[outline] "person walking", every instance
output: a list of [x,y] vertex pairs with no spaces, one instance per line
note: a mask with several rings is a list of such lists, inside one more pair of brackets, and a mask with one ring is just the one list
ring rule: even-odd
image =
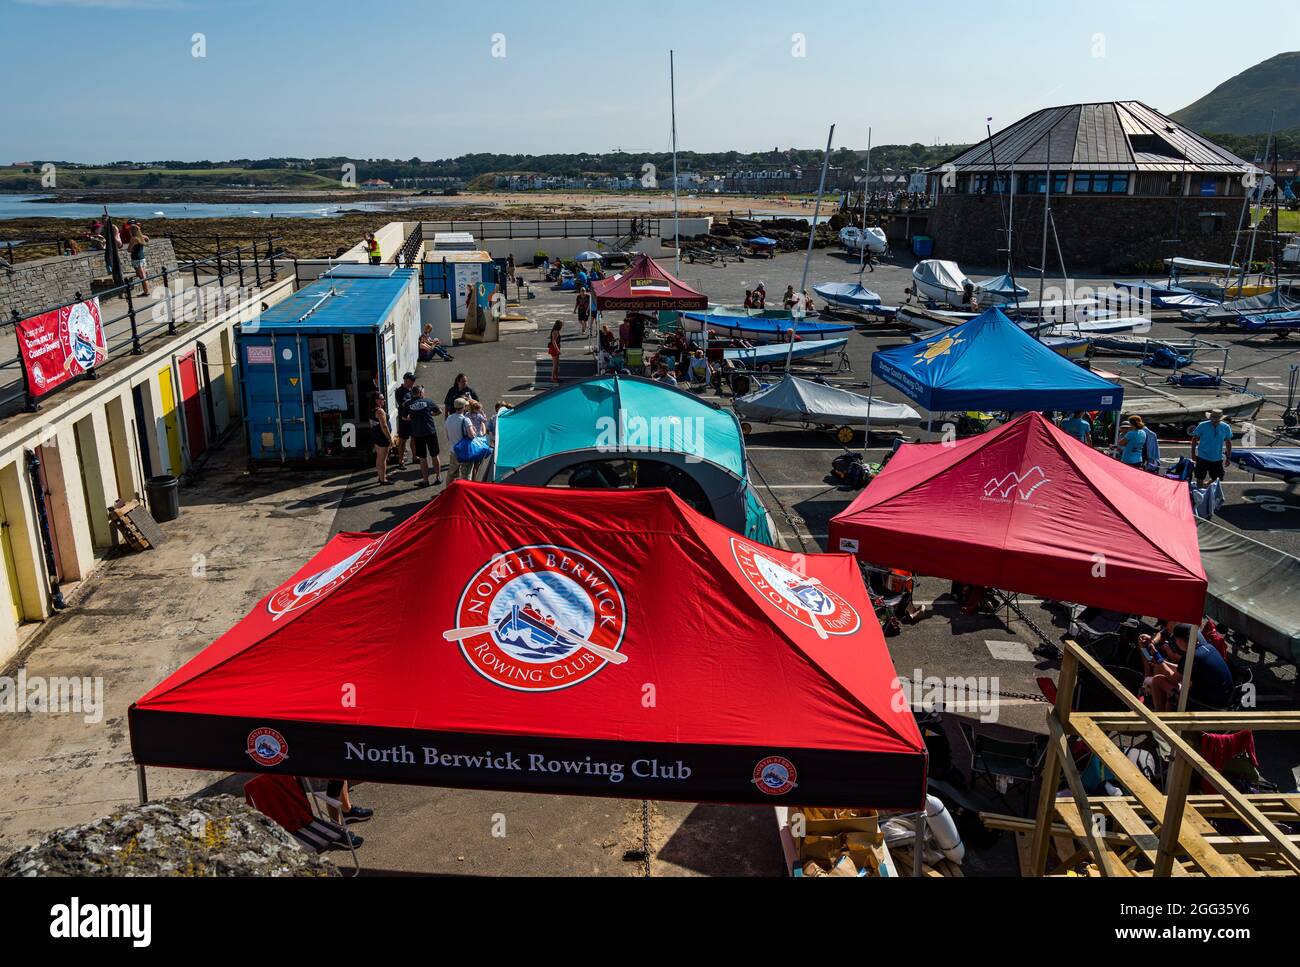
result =
[[1207,477],[1212,481],[1222,481],[1225,474],[1226,461],[1231,458],[1233,432],[1230,426],[1223,418],[1223,410],[1215,408],[1207,413],[1207,419],[1198,424],[1192,431],[1192,451],[1195,462],[1194,474],[1197,488],[1203,488]]
[[397,466],[400,470],[405,467],[405,453],[407,442],[412,438],[410,417],[405,405],[411,399],[415,382],[415,375],[409,372],[403,375],[402,382],[394,391],[394,400],[396,405],[397,423],[397,434],[393,446]]
[[508,282],[513,283],[516,281],[516,265],[513,253],[508,255],[506,270],[507,278]]
[[365,248],[370,265],[379,265],[382,261],[382,254],[380,246],[373,232],[367,232],[365,238]]
[[561,349],[561,336],[563,325],[563,320],[557,320],[553,326],[548,339],[547,352],[551,359],[551,383],[558,386],[560,381],[559,374],[559,368]]
[[421,478],[415,486],[426,487],[430,484],[430,460],[433,465],[434,485],[442,483],[438,431],[435,417],[442,412],[439,406],[425,395],[425,387],[415,384],[405,405],[411,437],[413,457],[419,461]]
[[580,335],[584,337],[588,335],[591,307],[591,296],[586,287],[581,287],[577,293],[574,310],[577,316],[580,331]]
[[375,453],[375,464],[378,484],[386,485],[392,482],[387,475],[387,466],[388,454],[392,444],[392,439],[384,395],[376,392],[372,399],[372,409],[370,423],[371,442]]

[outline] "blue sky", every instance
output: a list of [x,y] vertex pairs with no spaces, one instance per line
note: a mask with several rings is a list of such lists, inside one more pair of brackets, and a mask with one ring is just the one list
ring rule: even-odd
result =
[[[996,127],[1053,103],[1134,98],[1167,112],[1181,108],[1234,74],[1284,49],[1285,38],[1235,24],[1235,12],[1218,2],[1145,0],[934,2],[653,0],[544,2],[421,0],[0,0],[0,56],[7,82],[0,113],[0,162],[34,158],[85,161],[340,155],[434,159],[472,152],[658,151],[669,147],[668,49],[676,48],[679,142],[682,149],[737,150],[822,146],[830,123],[837,123],[836,146],[865,147],[870,125],[875,143],[975,141],[990,114]],[[195,33],[205,35],[206,57],[191,56]],[[505,57],[492,56],[495,34],[504,35]],[[804,36],[804,56],[797,56],[795,34]]]

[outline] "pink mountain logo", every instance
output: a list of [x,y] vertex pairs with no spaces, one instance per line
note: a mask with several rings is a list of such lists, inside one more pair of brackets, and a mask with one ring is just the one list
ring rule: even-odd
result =
[[985,499],[1010,499],[1013,492],[1017,494],[1020,501],[1029,501],[1033,493],[1042,486],[1050,482],[1039,466],[1034,466],[1023,474],[1014,470],[1001,478],[991,478],[984,486],[983,491]]

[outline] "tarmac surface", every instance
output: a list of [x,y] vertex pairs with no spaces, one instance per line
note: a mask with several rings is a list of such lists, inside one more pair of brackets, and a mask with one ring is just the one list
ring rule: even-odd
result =
[[[358,790],[357,799],[380,808],[365,849],[368,863],[392,851],[395,860],[415,856],[417,832],[411,813],[429,808],[442,824],[457,824],[455,866],[439,851],[429,872],[578,872],[590,861],[592,871],[642,873],[644,863],[618,863],[625,850],[641,848],[640,803],[388,787]],[[898,673],[907,680],[974,676],[996,688],[997,699],[978,711],[948,713],[945,727],[957,762],[964,768],[971,758],[959,722],[1008,738],[1044,734],[1046,706],[1036,678],[1055,678],[1059,663],[1040,660],[1032,651],[1042,640],[1028,621],[1057,642],[1068,626],[1062,611],[1022,598],[1023,618],[1004,610],[997,615],[961,616],[945,582],[922,578],[916,598],[932,606],[933,614],[888,642]],[[545,334],[556,320],[565,320],[561,382],[592,376],[594,363],[577,331],[572,293],[554,292],[529,269],[520,269],[536,298],[520,300],[519,311],[537,325],[538,331],[504,334],[499,343],[456,346],[454,362],[423,363],[417,375],[440,400],[458,372],[464,372],[486,406],[499,399],[514,404],[551,388]],[[826,481],[832,458],[843,450],[827,432],[756,425],[747,441],[751,473],[783,539],[792,550],[825,551],[828,522],[857,495]],[[654,803],[650,840],[651,874],[716,872],[712,846],[730,858],[722,872],[780,873],[771,811]],[[1226,375],[1269,397],[1256,423],[1262,430],[1280,423],[1289,364],[1300,361],[1300,344],[1205,331],[1178,321],[1156,321],[1151,336],[1184,340],[1195,334],[1231,347]],[[1238,472],[1229,474],[1220,522],[1294,554],[1300,554],[1300,496],[1277,480],[1250,480]],[[719,303],[736,304],[761,281],[775,303],[788,284],[801,288],[804,255],[787,252],[776,257],[719,265],[682,263],[680,277]],[[428,494],[390,494],[358,478],[337,513],[335,531],[385,528],[413,511]],[[900,327],[877,326],[855,330],[847,346],[851,371],[820,368],[834,384],[866,394],[872,352],[912,341]],[[1259,735],[1264,771],[1284,788],[1295,788],[1300,749],[1288,736]],[[1294,669],[1247,652],[1246,661],[1256,661],[1262,708],[1290,706]],[[913,260],[900,256],[867,272],[863,282],[891,306],[903,302]],[[817,250],[811,260],[807,284],[857,279],[858,260],[830,250]],[[1014,874],[1014,845],[1005,837],[991,849],[968,851],[965,873]],[[500,811],[523,820],[531,837],[526,847],[493,843],[488,833],[489,817]],[[1166,373],[1099,357],[1093,368],[1119,375],[1129,387],[1163,384]],[[1024,790],[1013,789],[992,807],[1009,812],[1020,808]],[[876,397],[907,402],[896,390],[874,384]],[[873,435],[871,456],[882,457],[889,442]],[[1166,459],[1188,451],[1171,441],[1162,441]],[[999,273],[967,269],[976,278]],[[690,841],[694,850],[674,848]]]
[[[415,470],[395,471],[396,487],[375,485],[373,471],[342,474],[267,471],[244,475],[242,446],[236,435],[183,490],[181,519],[164,527],[170,542],[154,552],[111,559],[79,589],[72,609],[43,626],[22,658],[30,674],[104,675],[107,695],[103,720],[92,727],[66,718],[26,716],[0,732],[0,774],[19,788],[0,814],[0,853],[34,840],[46,830],[100,816],[136,797],[123,717],[127,705],[226,630],[335,532],[387,530],[413,514],[437,491],[415,488]],[[353,802],[376,809],[375,818],[355,828],[366,840],[359,854],[366,873],[413,875],[780,875],[782,863],[774,812],[760,808],[515,794],[366,784],[354,787]],[[978,727],[1017,738],[1044,733],[1046,707],[1035,679],[1055,677],[1057,665],[1032,654],[1044,635],[1057,641],[1067,625],[1061,613],[1022,598],[1022,614],[962,616],[940,580],[921,578],[916,598],[933,606],[933,614],[887,642],[901,677],[971,677],[996,683],[995,722]],[[454,362],[421,363],[417,377],[440,402],[456,374],[464,371],[486,406],[501,398],[514,404],[550,388],[544,335],[556,319],[566,320],[561,381],[589,377],[595,368],[577,332],[572,293],[553,292],[525,268],[536,298],[519,300],[528,322],[508,324],[499,343],[456,345]],[[831,459],[843,450],[827,432],[756,425],[747,442],[751,474],[788,547],[812,552],[824,549],[828,522],[857,495],[826,481]],[[1198,330],[1178,322],[1160,321],[1151,335],[1185,339],[1194,333],[1231,346],[1227,375],[1269,397],[1256,423],[1261,432],[1280,423],[1289,364],[1300,362],[1300,343]],[[1300,554],[1300,496],[1279,482],[1232,473],[1219,522],[1293,554]],[[681,277],[719,302],[736,303],[761,280],[776,302],[788,283],[801,287],[802,254],[725,265],[682,265]],[[865,394],[873,351],[911,341],[900,328],[858,327],[847,346],[851,370],[825,374],[836,384]],[[238,792],[243,777],[151,769],[151,795],[188,795],[208,788]],[[1263,772],[1283,789],[1296,789],[1300,749],[1290,736],[1259,734]],[[1248,652],[1264,708],[1294,707],[1294,669]],[[967,852],[966,875],[1015,874],[1014,846],[1005,836],[997,844]],[[911,259],[898,257],[863,279],[890,304],[899,304],[910,281]],[[813,255],[807,284],[856,279],[857,261],[820,250]],[[960,724],[977,722],[977,711],[949,711],[944,725],[959,770],[970,764]],[[1100,358],[1093,368],[1118,374],[1131,385],[1163,383],[1164,373]],[[1025,791],[1014,787],[994,809],[1019,810]],[[893,389],[876,385],[874,395],[902,402]],[[1185,452],[1171,441],[1162,440],[1166,458]],[[883,455],[887,441],[873,438],[871,456]],[[402,620],[395,602],[387,620]]]

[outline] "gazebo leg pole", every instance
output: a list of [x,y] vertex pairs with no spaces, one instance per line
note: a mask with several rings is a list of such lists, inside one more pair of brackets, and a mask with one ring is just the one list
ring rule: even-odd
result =
[[927,808],[923,808],[918,817],[914,846],[914,851],[912,873],[912,877],[923,877],[924,854],[928,815]]
[[137,782],[139,805],[145,805],[148,801],[148,796],[146,770],[145,765],[137,765]]
[[871,418],[872,395],[874,383],[874,371],[869,376],[868,397],[868,402],[866,420],[866,425],[864,433],[864,447],[863,458],[865,464],[867,452],[870,448]]

